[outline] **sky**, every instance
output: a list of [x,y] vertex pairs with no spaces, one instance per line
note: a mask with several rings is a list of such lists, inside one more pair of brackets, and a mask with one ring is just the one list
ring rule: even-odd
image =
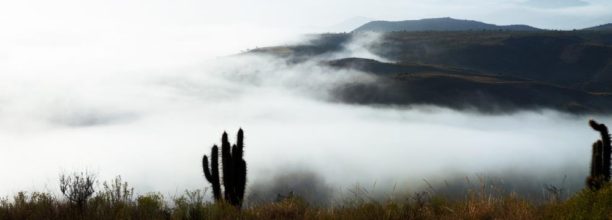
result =
[[[346,0],[329,1],[323,0],[305,0],[293,1],[271,0],[254,1],[242,0],[218,1],[188,0],[180,1],[158,0],[127,0],[93,1],[61,0],[57,1],[25,0],[25,1],[0,1],[0,74],[26,75],[30,73],[43,74],[60,74],[56,67],[63,65],[83,65],[103,72],[110,65],[120,65],[122,70],[138,70],[144,68],[158,69],[180,65],[192,65],[206,59],[235,54],[250,49],[293,42],[303,34],[309,33],[349,31],[370,20],[399,20],[444,17],[478,20],[502,25],[522,23],[541,28],[564,29],[583,28],[612,22],[612,2],[605,0],[490,0],[486,1],[466,0],[388,0],[380,1]],[[83,56],[83,51],[87,51],[88,56]]]
[[[567,173],[566,166],[573,166],[582,171],[586,171],[590,144],[598,136],[586,126],[587,116],[576,117],[550,111],[521,113],[517,115],[484,116],[428,107],[418,110],[345,105],[322,101],[329,89],[349,81],[372,80],[362,73],[350,71],[333,72],[309,63],[293,66],[269,57],[226,57],[256,47],[283,44],[299,41],[302,34],[332,31],[349,31],[354,21],[415,19],[435,17],[449,17],[478,20],[498,24],[522,23],[542,28],[566,29],[579,28],[612,22],[611,5],[607,0],[497,0],[481,1],[437,0],[425,1],[403,0],[381,1],[341,0],[190,1],[150,0],[67,1],[24,0],[0,2],[0,158],[0,176],[12,182],[0,184],[0,195],[23,189],[45,189],[56,191],[55,181],[59,173],[89,169],[99,173],[104,180],[119,174],[144,191],[176,192],[188,188],[205,186],[199,165],[201,156],[216,142],[223,130],[234,132],[240,127],[245,128],[247,140],[246,158],[252,163],[251,182],[290,164],[303,165],[324,173],[325,177],[344,185],[364,181],[385,180],[389,183],[412,177],[414,181],[455,170],[471,174],[492,169],[527,169],[536,161],[540,171],[559,177]],[[376,37],[349,43],[339,57],[371,57],[363,46]],[[574,181],[582,184],[582,175]]]
[[[87,36],[93,33],[101,33],[105,36],[114,38],[141,33],[171,35],[165,37],[173,37],[170,33],[180,34],[183,38],[207,38],[212,41],[228,40],[239,46],[269,45],[276,40],[286,39],[290,33],[306,33],[326,31],[350,31],[349,26],[343,30],[333,27],[356,18],[365,18],[375,20],[400,20],[442,17],[477,20],[498,24],[526,24],[542,28],[559,29],[583,28],[612,22],[612,2],[605,0],[428,0],[385,0],[377,1],[355,0],[298,0],[294,1],[268,0],[253,1],[245,0],[216,1],[196,0],[171,1],[167,0],[86,1],[68,0],[51,1],[37,0],[3,1],[0,5],[0,22],[3,40],[18,38],[22,41],[34,40],[37,36],[44,36],[47,40],[39,43],[54,43],[96,40],[96,36]],[[212,49],[211,53],[232,53],[238,48],[225,49]],[[242,36],[254,32],[246,39]]]

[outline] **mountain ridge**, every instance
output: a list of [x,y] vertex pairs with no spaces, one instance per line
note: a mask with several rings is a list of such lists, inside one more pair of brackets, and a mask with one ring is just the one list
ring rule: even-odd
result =
[[[524,24],[498,25],[475,20],[461,19],[457,19],[449,17],[444,17],[440,18],[427,18],[415,20],[390,21],[382,20],[370,21],[356,28],[351,32],[395,32],[402,31],[409,32],[432,31],[528,31],[549,31],[553,29],[538,28]],[[606,31],[612,31],[612,23],[607,23],[599,25],[575,30]]]
[[544,30],[527,25],[520,24],[506,25],[495,25],[473,20],[466,20],[456,19],[448,17],[443,18],[430,18],[415,20],[391,21],[383,21],[381,20],[368,22],[352,31],[353,32],[363,32],[367,31],[380,32],[406,31],[410,32],[417,31],[453,31],[498,30],[521,31],[537,31]]
[[606,23],[608,24],[604,24],[588,28],[583,29],[585,30],[602,31],[612,31],[612,23]]

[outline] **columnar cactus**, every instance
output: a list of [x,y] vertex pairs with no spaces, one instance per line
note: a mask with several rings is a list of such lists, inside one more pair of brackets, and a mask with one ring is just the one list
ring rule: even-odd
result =
[[239,208],[241,207],[244,196],[246,185],[246,163],[243,157],[244,142],[243,141],[244,137],[243,130],[239,129],[237,137],[237,143],[231,146],[230,142],[228,140],[227,133],[223,132],[221,143],[221,154],[223,186],[224,191],[222,196],[219,176],[218,153],[218,147],[214,145],[211,152],[211,165],[209,169],[208,157],[205,154],[203,158],[203,168],[206,179],[211,183],[213,190],[213,194],[215,201],[225,201]]
[[589,120],[589,125],[596,131],[600,132],[601,139],[597,141],[593,144],[593,147],[590,176],[587,179],[587,186],[593,190],[597,190],[603,186],[606,183],[610,181],[611,171],[610,172],[611,161],[611,157],[612,151],[610,135],[607,128],[604,124],[600,124],[593,120]]

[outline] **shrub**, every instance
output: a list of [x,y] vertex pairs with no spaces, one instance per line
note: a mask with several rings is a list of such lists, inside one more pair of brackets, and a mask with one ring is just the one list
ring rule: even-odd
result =
[[66,175],[64,174],[60,175],[60,191],[71,203],[77,207],[80,212],[84,210],[84,209],[87,204],[87,200],[95,193],[94,185],[96,181],[96,176],[90,173],[86,172],[85,173],[81,172],[82,173],[74,173],[70,175]]

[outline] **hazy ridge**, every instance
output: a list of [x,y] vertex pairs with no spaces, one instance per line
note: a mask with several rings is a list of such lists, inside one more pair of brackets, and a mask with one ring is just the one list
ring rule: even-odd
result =
[[[390,21],[374,21],[368,22],[357,28],[352,32],[365,32],[369,31],[378,32],[394,32],[403,31],[407,32],[430,31],[482,31],[486,30],[491,31],[491,30],[500,31],[542,31],[547,29],[538,28],[523,24],[503,25],[498,25],[481,22],[480,21],[456,19],[448,17],[443,18],[431,18],[416,20]],[[581,29],[584,30],[612,30],[612,24],[604,24],[598,26]]]
[[460,20],[447,17],[448,18],[433,18],[417,20],[393,21],[371,21],[353,30],[353,32],[363,32],[370,31],[381,32],[404,31],[458,31],[481,30],[500,30],[523,31],[535,31],[542,30],[537,28],[526,25],[499,25],[489,24],[482,22],[470,20]]

